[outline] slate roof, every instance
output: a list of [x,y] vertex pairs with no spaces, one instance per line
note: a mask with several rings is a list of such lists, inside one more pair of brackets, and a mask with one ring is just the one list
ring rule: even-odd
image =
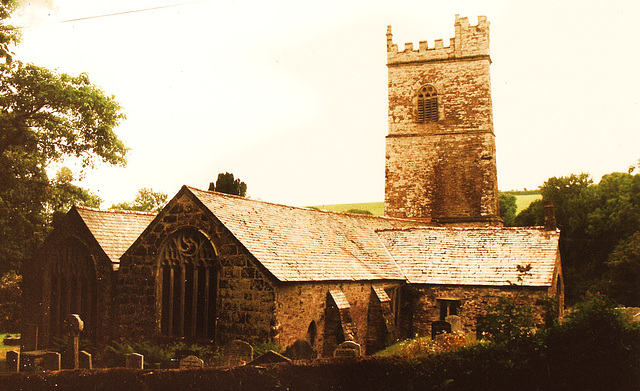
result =
[[551,286],[558,250],[559,231],[547,231],[540,227],[522,228],[478,228],[424,227],[419,228],[396,230],[384,230],[377,232],[380,238],[406,276],[409,283],[424,284],[470,285],[488,286],[505,286],[511,283],[517,284],[518,273],[517,266],[531,264],[531,275],[524,278],[523,286]]
[[365,280],[405,280],[404,276],[380,240],[375,230],[410,227],[424,224],[410,220],[323,211],[281,205],[213,192],[205,191],[185,186],[245,247],[260,263],[280,281],[342,281]]
[[110,259],[114,270],[118,268],[121,256],[128,249],[155,217],[156,213],[132,211],[110,210],[104,210],[80,206],[73,206],[78,213],[87,227],[103,250]]

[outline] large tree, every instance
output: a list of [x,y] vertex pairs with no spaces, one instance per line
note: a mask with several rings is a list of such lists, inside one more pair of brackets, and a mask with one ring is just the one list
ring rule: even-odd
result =
[[627,285],[623,271],[629,265],[633,265],[633,251],[636,241],[619,248],[614,256],[614,250],[618,244],[623,243],[640,230],[640,174],[634,174],[631,169],[628,173],[611,173],[603,176],[596,185],[587,174],[574,175],[550,178],[541,187],[543,201],[533,203],[515,218],[516,225],[539,225],[544,222],[543,202],[554,203],[557,223],[561,231],[560,244],[565,275],[567,302],[574,302],[589,290],[613,292],[616,299],[625,304],[631,303],[640,304],[619,293],[614,287]]
[[[53,181],[47,176],[47,169],[53,163],[58,163],[70,158],[79,163],[83,168],[92,167],[99,161],[124,166],[127,149],[113,131],[124,118],[120,106],[114,98],[92,84],[85,73],[75,77],[62,73],[58,73],[30,64],[14,61],[0,66],[0,271],[18,267],[21,261],[31,256],[31,252],[45,235],[56,205],[67,207],[68,203],[56,198],[61,194],[52,190],[63,178],[59,177]],[[68,184],[70,172],[62,174]]]
[[123,202],[111,205],[111,209],[128,210],[142,211],[159,212],[166,205],[168,197],[166,193],[152,191],[154,190],[150,188],[143,188],[138,191],[133,203]]
[[224,173],[219,173],[216,182],[211,182],[208,190],[213,191],[229,194],[236,195],[244,197],[246,195],[247,185],[239,179],[235,179],[233,174],[228,172]]

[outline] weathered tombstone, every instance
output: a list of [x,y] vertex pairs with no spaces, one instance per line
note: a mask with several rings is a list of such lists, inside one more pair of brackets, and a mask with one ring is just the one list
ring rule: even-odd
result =
[[253,349],[250,344],[244,341],[238,340],[233,340],[226,345],[224,350],[228,365],[242,365],[253,360]]
[[179,369],[185,369],[200,368],[204,367],[204,361],[196,356],[192,355],[190,355],[180,359],[179,364]]
[[246,365],[256,365],[276,363],[283,362],[291,363],[292,360],[272,350],[270,350],[256,358]]
[[334,357],[357,357],[361,356],[361,349],[360,345],[353,341],[345,341],[338,345],[334,352]]
[[458,333],[462,332],[462,325],[461,318],[457,315],[450,315],[445,318],[445,321],[451,324],[451,332],[454,333]]
[[126,368],[131,369],[143,369],[144,356],[140,354],[136,353],[132,353],[125,356]]
[[61,370],[61,357],[60,353],[56,352],[46,352],[43,357],[40,365],[43,370],[57,371]]
[[3,344],[6,346],[20,346],[21,344],[21,337],[16,336],[12,336],[8,335],[10,336],[5,337],[3,341]]
[[38,344],[39,332],[38,325],[34,324],[26,324],[21,334],[21,349],[24,353],[24,351],[31,351],[38,350]]
[[297,340],[285,350],[284,355],[294,360],[307,359],[311,359],[316,358],[316,353],[313,349],[310,344],[307,340],[300,339]]
[[92,355],[89,353],[85,351],[80,351],[79,354],[79,367],[81,368],[88,369],[92,369]]
[[431,336],[432,340],[436,340],[436,336],[440,334],[447,333],[451,333],[451,324],[445,321],[436,321],[432,322],[432,332]]
[[83,330],[84,324],[79,315],[75,314],[70,314],[65,318],[64,327],[68,337],[66,355],[67,355],[65,368],[75,369],[79,368],[79,339],[80,335]]
[[42,369],[42,363],[47,352],[45,351],[28,351],[20,353],[20,371],[31,371],[38,370]]
[[7,351],[6,356],[6,371],[9,372],[19,372],[20,364],[20,353],[17,351]]

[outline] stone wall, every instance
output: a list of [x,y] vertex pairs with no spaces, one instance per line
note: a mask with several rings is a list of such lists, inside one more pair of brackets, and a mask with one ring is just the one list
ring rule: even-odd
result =
[[367,345],[367,335],[370,321],[368,315],[371,297],[372,285],[388,288],[398,287],[402,282],[346,282],[342,283],[328,282],[285,284],[279,287],[276,292],[277,307],[276,311],[278,322],[277,326],[278,330],[275,340],[280,346],[287,347],[299,339],[308,339],[307,333],[311,322],[315,322],[317,329],[317,336],[312,346],[321,356],[324,350],[328,352],[331,348],[325,348],[325,322],[327,302],[331,304],[327,297],[327,293],[332,290],[338,290],[342,291],[349,304],[349,311],[354,328],[355,342],[361,344],[363,348]]
[[[404,51],[398,52],[397,45],[393,44],[390,29],[387,34],[389,111],[389,131],[386,148],[386,171],[385,212],[388,216],[419,218],[445,223],[486,222],[499,225],[498,197],[490,81],[489,32],[487,18],[479,18],[478,26],[469,26],[467,18],[456,18],[456,37],[451,39],[450,47],[442,47],[442,40],[436,40],[436,48],[428,48],[423,41],[417,51],[408,43]],[[417,91],[427,84],[436,88],[438,99],[438,122],[417,123]]]
[[[113,306],[115,274],[109,259],[88,231],[76,213],[68,216],[48,237],[33,259],[29,260],[23,267],[23,326],[25,333],[32,333],[37,325],[38,349],[45,348],[50,345],[51,338],[65,336],[61,331],[58,335],[51,335],[52,298],[51,293],[52,288],[51,273],[53,254],[57,251],[64,252],[72,240],[82,243],[86,250],[85,255],[90,259],[95,275],[89,283],[95,294],[88,308],[92,312],[92,322],[82,314],[86,321],[86,329],[81,337],[102,344],[110,342],[114,337],[114,310]],[[69,282],[66,288],[70,292],[78,287],[71,287],[77,282]],[[30,350],[35,347],[29,342],[29,346],[24,344],[23,350]],[[24,340],[36,342],[30,336],[26,336]]]
[[129,339],[143,335],[160,337],[160,313],[161,303],[158,297],[157,254],[167,237],[179,229],[188,228],[198,230],[209,239],[216,253],[218,286],[217,301],[217,319],[214,343],[223,344],[235,339],[254,341],[264,341],[273,338],[275,331],[275,302],[274,281],[227,229],[222,226],[214,216],[184,189],[170,202],[122,258],[119,279],[119,290],[118,299],[120,335]]
[[514,287],[464,286],[422,286],[408,285],[403,288],[399,327],[402,338],[431,335],[431,323],[441,319],[440,301],[459,302],[457,314],[461,319],[463,332],[470,334],[476,333],[477,319],[485,314],[488,305],[496,303],[499,297],[515,299],[517,295],[518,302],[524,302],[534,305],[537,311],[537,322],[542,324],[542,307],[538,304],[548,295],[553,294],[548,287]]

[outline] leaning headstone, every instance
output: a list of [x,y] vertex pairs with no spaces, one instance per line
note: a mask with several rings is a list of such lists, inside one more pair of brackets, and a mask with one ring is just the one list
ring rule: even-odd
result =
[[353,341],[345,341],[338,345],[334,352],[334,357],[357,357],[361,356],[361,346]]
[[445,318],[446,322],[450,323],[451,327],[451,332],[454,333],[458,333],[462,332],[462,325],[461,318],[457,315],[450,315]]
[[179,364],[179,369],[185,369],[200,368],[204,367],[204,361],[196,356],[192,355],[190,355],[180,359]]
[[7,351],[6,356],[6,371],[9,372],[19,372],[20,362],[20,353],[17,351]]
[[126,368],[131,369],[143,369],[144,356],[140,354],[136,353],[132,353],[125,356]]
[[316,358],[316,353],[313,349],[310,344],[307,340],[301,339],[297,340],[285,350],[284,355],[289,358],[295,360],[307,359],[311,359]]
[[284,362],[291,363],[292,360],[272,350],[270,350],[256,358],[247,364],[250,366],[255,365],[268,364]]
[[89,353],[85,351],[80,351],[79,354],[79,368],[88,369],[92,369],[92,355]]
[[43,370],[56,371],[61,370],[61,357],[60,353],[56,352],[46,352],[43,357],[40,365]]
[[436,336],[440,334],[447,333],[451,333],[452,327],[451,329],[451,324],[445,321],[436,321],[432,322],[432,332],[431,336],[432,340],[436,340]]
[[238,340],[233,340],[226,345],[224,350],[228,365],[242,365],[253,360],[253,350],[252,346],[248,343],[244,341]]
[[79,315],[75,314],[70,314],[65,318],[64,327],[68,337],[66,355],[67,355],[65,368],[74,369],[79,368],[79,337],[84,328],[84,324]]

